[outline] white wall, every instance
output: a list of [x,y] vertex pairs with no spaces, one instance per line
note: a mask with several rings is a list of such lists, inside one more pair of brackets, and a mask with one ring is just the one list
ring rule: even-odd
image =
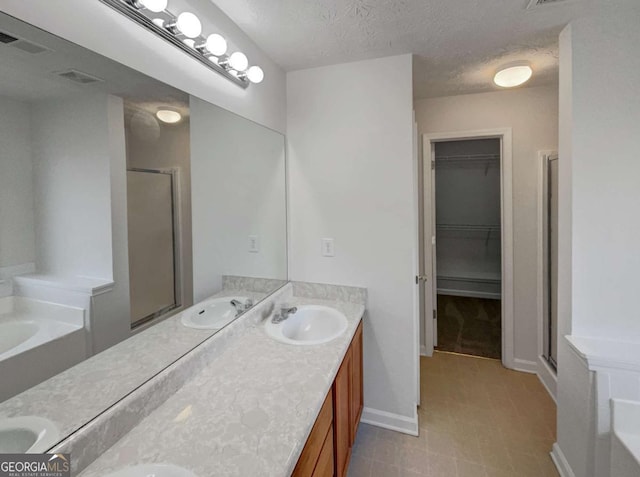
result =
[[635,302],[640,285],[640,219],[640,69],[638,15],[619,15],[584,19],[574,22],[571,27],[572,45],[572,124],[570,140],[572,145],[571,182],[572,204],[572,333],[578,335],[640,340],[640,313]]
[[537,289],[537,269],[539,260],[537,254],[537,209],[538,151],[543,150],[557,149],[558,137],[558,89],[554,87],[538,87],[515,90],[418,100],[414,103],[420,134],[511,127],[513,135],[513,208],[514,240],[514,353],[516,360],[524,361],[526,366],[534,367],[538,353],[537,335],[538,331],[537,294],[544,292]]
[[[637,27],[640,12],[639,8],[606,16],[588,17],[572,22],[562,33],[560,39],[560,83],[559,260],[559,333],[635,342],[640,341],[640,317],[636,303],[640,282],[640,254],[637,247],[640,242],[640,187],[640,136],[637,131],[640,120],[640,58],[636,50],[640,42],[640,31]],[[584,410],[593,391],[590,381],[576,379],[578,371],[572,363],[572,353],[565,339],[559,340],[558,399],[558,453],[578,476],[604,476],[594,468],[594,429],[608,426],[597,420],[593,404]],[[627,386],[637,390],[637,380],[628,379]],[[623,387],[606,384],[613,392]],[[607,377],[596,376],[607,384]]]
[[107,95],[94,94],[89,96],[35,103],[32,112],[32,136],[36,213],[37,268],[40,273],[64,276],[80,276],[111,279],[112,275],[110,166],[107,107]]
[[76,277],[86,277],[116,282],[113,291],[94,298],[90,324],[94,352],[101,351],[129,336],[129,297],[126,198],[126,175],[123,102],[120,98],[101,94],[91,95],[34,103],[32,107],[32,135],[34,195],[35,199],[36,267],[38,273],[63,280]]
[[[286,224],[285,140],[282,135],[192,96],[190,103],[191,125],[191,175],[193,239],[193,273],[194,301],[198,302],[222,289],[222,275],[238,275],[264,278],[287,279]],[[257,253],[249,251],[249,235],[259,238],[259,249]]]
[[[413,215],[412,76],[412,55],[398,56],[292,72],[287,77],[289,187],[290,195],[290,279],[295,280],[361,286],[368,288],[368,314],[365,319],[364,340],[364,393],[365,407],[394,414],[410,421],[415,418],[416,374],[417,356],[413,315],[414,265],[413,249],[415,228]],[[321,257],[321,241],[323,237],[335,239],[335,258]]]
[[284,133],[286,124],[285,85],[285,73],[269,58],[227,17],[209,0],[171,0],[171,10],[178,12],[189,10],[198,14],[202,20],[206,32],[220,32],[226,35],[232,45],[246,53],[252,63],[259,64],[265,72],[264,82],[244,90],[199,63],[170,44],[98,1],[76,0],[55,1],[45,0],[2,0],[2,11],[51,32],[173,86],[248,118]]
[[31,146],[30,104],[0,96],[0,142],[1,146],[0,157],[0,268],[35,262],[35,236],[33,190]]

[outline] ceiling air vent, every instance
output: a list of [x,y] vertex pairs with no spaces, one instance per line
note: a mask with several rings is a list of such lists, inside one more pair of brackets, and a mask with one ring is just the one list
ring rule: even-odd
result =
[[38,54],[47,51],[51,51],[46,48],[36,44],[29,42],[25,40],[18,40],[11,43],[12,47],[19,49],[27,53],[34,54]]
[[56,73],[59,76],[79,84],[83,84],[84,85],[99,82],[105,81],[101,79],[80,71],[74,69]]
[[18,38],[12,36],[6,33],[0,31],[0,43],[6,44],[10,44],[14,42],[18,41]]
[[543,6],[548,5],[564,4],[575,3],[582,0],[530,0],[529,5],[528,3],[527,9],[532,9]]

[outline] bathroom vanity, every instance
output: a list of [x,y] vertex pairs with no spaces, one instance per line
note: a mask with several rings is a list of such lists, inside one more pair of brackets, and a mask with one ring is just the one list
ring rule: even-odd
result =
[[325,400],[293,473],[293,477],[304,477],[308,476],[319,477],[332,476],[341,477],[347,474],[350,457],[363,407],[362,356],[362,323],[360,323],[340,367],[332,387]]

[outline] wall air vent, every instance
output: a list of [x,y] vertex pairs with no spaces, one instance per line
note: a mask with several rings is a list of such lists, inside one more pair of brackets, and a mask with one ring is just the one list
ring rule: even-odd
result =
[[543,6],[550,5],[568,4],[575,3],[582,0],[530,0],[529,5],[528,3],[527,9],[532,9]]
[[18,41],[18,38],[12,36],[6,33],[0,31],[0,43],[6,44],[10,44],[14,42]]
[[54,73],[59,76],[79,84],[83,84],[84,85],[98,82],[102,82],[105,80],[90,75],[86,73],[76,70],[70,70]]

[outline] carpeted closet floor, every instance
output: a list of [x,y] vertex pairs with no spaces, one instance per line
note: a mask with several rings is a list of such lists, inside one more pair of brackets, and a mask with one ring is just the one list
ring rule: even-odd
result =
[[462,297],[445,295],[438,295],[438,350],[499,359],[501,358],[501,300]]

